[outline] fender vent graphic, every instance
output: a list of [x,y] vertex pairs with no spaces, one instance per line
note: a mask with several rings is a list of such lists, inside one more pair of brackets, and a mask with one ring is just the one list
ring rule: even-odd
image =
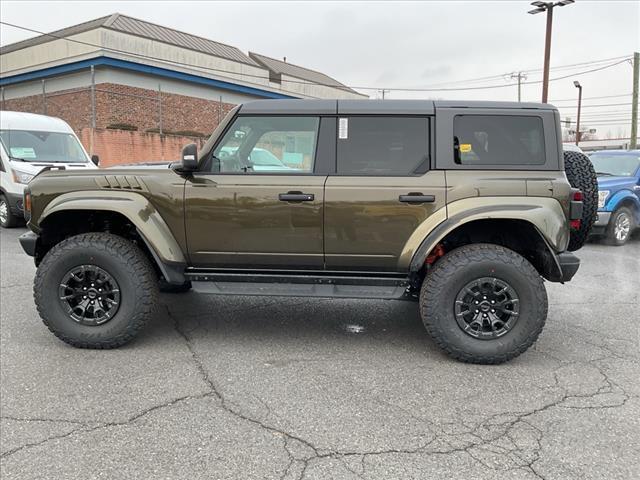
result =
[[103,177],[97,177],[95,180],[99,187],[106,189],[121,190],[125,190],[148,191],[143,181],[139,177],[128,175],[108,175]]

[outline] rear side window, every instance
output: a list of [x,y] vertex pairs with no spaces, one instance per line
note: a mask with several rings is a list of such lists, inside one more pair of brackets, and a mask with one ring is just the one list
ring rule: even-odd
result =
[[478,166],[537,165],[543,165],[545,161],[545,148],[543,123],[541,117],[531,116],[485,115],[459,115],[454,118],[454,158],[456,163],[461,165]]
[[339,117],[338,122],[337,157],[337,173],[343,175],[373,175],[402,176],[425,173],[428,168],[429,133],[428,126],[428,119],[424,117],[395,117]]

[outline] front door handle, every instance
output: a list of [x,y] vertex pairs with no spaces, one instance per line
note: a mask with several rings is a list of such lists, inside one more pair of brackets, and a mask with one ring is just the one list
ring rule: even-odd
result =
[[285,193],[280,193],[278,196],[279,201],[296,202],[313,201],[315,197],[314,194],[307,194],[297,191],[292,191]]
[[424,195],[420,192],[411,192],[406,195],[399,195],[399,201],[405,203],[431,203],[435,202],[435,195]]

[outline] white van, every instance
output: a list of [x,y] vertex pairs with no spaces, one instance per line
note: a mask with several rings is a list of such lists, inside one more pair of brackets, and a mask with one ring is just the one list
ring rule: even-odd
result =
[[66,169],[88,168],[97,169],[98,157],[90,158],[70,126],[61,119],[47,116],[20,112],[0,111],[0,227],[10,227],[16,225],[23,215],[23,192],[26,184],[45,167],[54,166]]

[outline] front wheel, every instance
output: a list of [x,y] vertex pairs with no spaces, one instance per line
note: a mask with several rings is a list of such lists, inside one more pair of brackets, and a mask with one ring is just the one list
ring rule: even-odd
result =
[[615,211],[611,217],[606,232],[607,242],[612,245],[621,246],[625,244],[629,239],[634,228],[634,219],[633,212],[626,207],[621,207]]
[[465,362],[485,364],[499,364],[516,357],[525,351],[536,341],[546,321],[548,305],[546,292],[541,276],[526,259],[512,250],[494,244],[474,244],[461,247],[452,251],[439,260],[425,278],[420,292],[420,313],[427,331],[441,348],[452,357]]
[[50,250],[39,265],[34,282],[34,297],[37,309],[45,325],[60,339],[75,347],[103,349],[119,347],[131,341],[153,315],[158,299],[157,277],[149,260],[137,246],[121,237],[106,233],[86,233],[65,239]]
[[0,194],[0,227],[5,228],[11,228],[16,226],[19,222],[19,218],[12,214],[9,202],[4,194]]

